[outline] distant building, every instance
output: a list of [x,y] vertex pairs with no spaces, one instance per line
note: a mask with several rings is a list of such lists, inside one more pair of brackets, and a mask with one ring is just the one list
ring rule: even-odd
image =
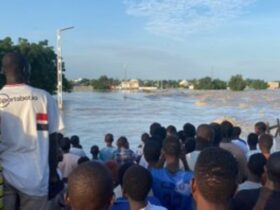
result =
[[122,80],[120,87],[122,88],[120,89],[134,90],[138,90],[140,86],[139,83],[139,81],[134,79],[133,80],[123,81]]
[[279,82],[268,82],[268,89],[279,89]]
[[180,87],[187,88],[189,86],[189,82],[186,80],[182,80],[179,84]]

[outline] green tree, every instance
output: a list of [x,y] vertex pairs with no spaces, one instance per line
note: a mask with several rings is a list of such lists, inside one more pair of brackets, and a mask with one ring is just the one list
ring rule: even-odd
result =
[[208,90],[213,89],[213,85],[212,80],[210,77],[205,77],[200,79],[199,79],[197,83],[195,85],[195,89],[202,90]]
[[257,80],[247,79],[246,82],[247,82],[247,86],[254,89],[259,90],[267,89],[268,87],[267,81],[266,83],[264,80]]
[[[14,44],[11,38],[8,37],[0,41],[0,64],[4,55],[9,52],[18,52],[22,54],[26,57],[30,64],[31,68],[31,75],[30,82],[32,86],[43,89],[51,93],[51,94],[55,93],[57,85],[57,69],[56,54],[53,48],[48,45],[48,40],[41,41],[37,43],[32,43],[27,40],[23,38],[19,38],[17,44]],[[64,85],[63,87],[64,91],[71,91],[71,85],[64,75],[63,76]],[[0,79],[0,85],[3,86],[5,82],[3,75]],[[63,66],[63,72],[65,69]]]
[[220,90],[228,88],[227,87],[227,82],[217,79],[214,79],[212,82],[213,89]]
[[232,76],[230,79],[229,84],[230,89],[234,91],[241,91],[245,89],[246,87],[246,82],[243,78],[242,75],[234,75],[236,76]]
[[92,85],[94,89],[99,90],[107,90],[111,89],[112,83],[113,83],[113,79],[107,77],[107,76],[104,75],[102,76],[98,79],[96,80],[92,80]]

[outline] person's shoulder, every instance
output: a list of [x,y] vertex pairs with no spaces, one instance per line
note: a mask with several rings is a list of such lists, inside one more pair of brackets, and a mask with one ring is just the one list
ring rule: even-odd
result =
[[165,207],[151,204],[149,204],[148,208],[144,209],[147,210],[167,210]]

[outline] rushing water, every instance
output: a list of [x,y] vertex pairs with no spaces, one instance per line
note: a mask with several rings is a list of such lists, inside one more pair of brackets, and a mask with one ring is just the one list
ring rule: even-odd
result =
[[248,91],[239,93],[228,91],[202,91],[164,90],[151,93],[137,92],[77,92],[64,95],[64,99],[65,105],[63,113],[65,124],[65,135],[70,136],[75,134],[80,136],[81,142],[87,152],[91,146],[95,144],[101,147],[104,145],[103,139],[106,133],[112,133],[116,139],[124,134],[128,139],[132,148],[136,148],[140,141],[141,134],[149,131],[149,125],[154,121],[160,122],[163,126],[174,125],[180,130],[185,122],[190,122],[197,126],[202,123],[209,123],[213,121],[220,121],[225,118],[231,120],[236,124],[242,126],[244,136],[252,130],[255,122],[261,120],[275,124],[276,119],[279,115],[279,111],[278,104],[280,99],[280,95],[278,91]]

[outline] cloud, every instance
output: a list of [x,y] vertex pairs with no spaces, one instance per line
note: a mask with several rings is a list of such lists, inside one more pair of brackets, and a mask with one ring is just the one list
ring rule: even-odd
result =
[[211,30],[221,25],[227,21],[237,17],[241,15],[246,7],[257,0],[124,0],[124,4],[126,5],[126,13],[131,16],[142,17],[146,17],[147,19],[146,29],[153,34],[171,37],[177,39],[181,39],[190,34],[196,33],[198,32]]

